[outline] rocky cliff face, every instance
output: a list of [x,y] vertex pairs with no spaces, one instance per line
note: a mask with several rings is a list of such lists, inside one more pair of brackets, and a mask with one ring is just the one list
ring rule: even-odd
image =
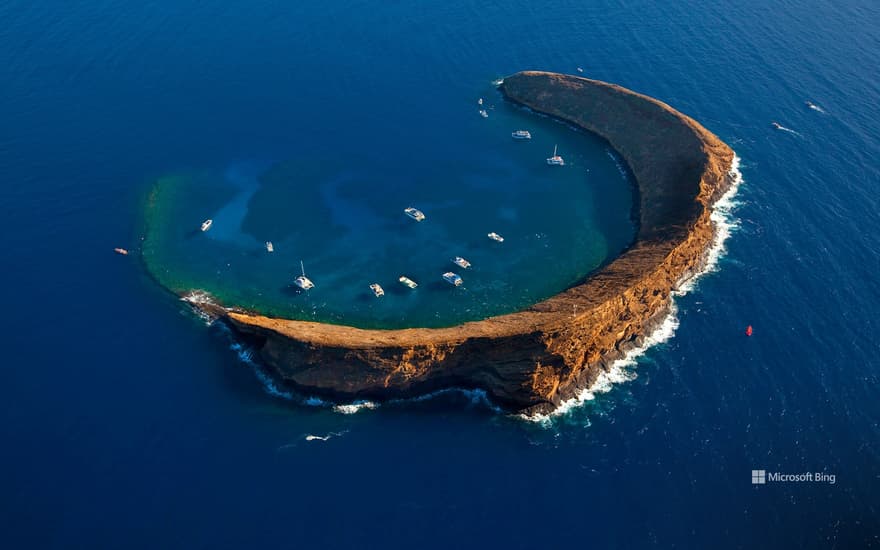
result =
[[237,331],[253,339],[264,362],[286,383],[310,393],[340,399],[367,398],[377,400],[413,396],[450,387],[483,389],[497,403],[511,410],[545,411],[593,382],[599,373],[647,334],[668,310],[674,287],[701,268],[715,232],[710,219],[711,205],[729,187],[733,151],[694,120],[653,99],[611,84],[576,77],[542,72],[522,72],[505,79],[500,91],[510,100],[603,136],[625,158],[638,182],[641,224],[636,241],[628,251],[575,287],[520,312],[442,329],[374,330],[264,317],[247,313],[216,309]]

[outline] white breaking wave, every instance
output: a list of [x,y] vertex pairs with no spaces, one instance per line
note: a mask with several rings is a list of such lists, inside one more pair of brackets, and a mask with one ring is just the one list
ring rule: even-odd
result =
[[[730,187],[713,206],[710,217],[715,228],[713,243],[708,249],[702,270],[680,284],[673,293],[673,299],[668,313],[658,327],[646,337],[641,345],[628,351],[625,356],[613,362],[608,370],[601,373],[590,387],[583,390],[576,396],[562,403],[549,414],[519,415],[524,420],[549,425],[554,418],[561,417],[595,399],[597,395],[611,391],[615,385],[634,380],[638,377],[633,368],[637,365],[637,361],[649,348],[672,339],[679,324],[675,297],[682,296],[694,290],[699,279],[705,274],[717,271],[719,262],[726,251],[725,243],[738,225],[738,221],[733,215],[733,210],[740,204],[734,200],[743,179],[739,168],[741,159],[735,155],[729,173],[731,180]],[[393,403],[426,401],[453,392],[459,392],[465,396],[475,405],[483,405],[499,414],[503,412],[501,408],[492,403],[485,391],[477,389],[447,388],[412,398],[392,400]],[[231,347],[242,361],[250,365],[267,393],[273,396],[291,400],[295,399],[292,393],[280,389],[270,375],[263,371],[253,360],[252,351],[234,342]],[[333,404],[317,397],[304,397],[301,402],[305,406],[331,407],[334,412],[349,415],[363,411],[378,409],[380,405],[374,401],[360,400],[347,404]],[[186,301],[194,303],[213,303],[208,293],[194,292],[182,298]],[[305,439],[326,441],[330,436],[310,436]]]
[[293,400],[293,395],[289,392],[282,390],[275,382],[270,375],[265,372],[253,359],[253,351],[239,343],[234,342],[230,345],[230,349],[235,352],[240,360],[250,366],[263,387],[264,391],[270,395],[289,400]]
[[690,277],[673,292],[669,312],[659,326],[645,338],[641,345],[627,352],[624,357],[613,362],[608,371],[603,371],[589,388],[584,389],[576,396],[561,403],[556,409],[546,414],[518,415],[521,419],[547,426],[552,424],[553,419],[563,416],[591,401],[595,400],[597,394],[607,393],[617,384],[634,380],[638,377],[633,368],[637,365],[637,361],[649,348],[672,339],[679,324],[677,315],[678,309],[674,299],[694,290],[699,279],[705,274],[717,271],[719,262],[726,252],[726,241],[739,226],[739,222],[733,215],[733,211],[739,203],[734,201],[743,180],[740,168],[741,157],[735,156],[731,164],[729,175],[731,182],[729,188],[713,206],[710,214],[715,230],[713,241],[707,252],[702,270]]
[[446,388],[412,398],[395,400],[394,402],[421,402],[433,399],[452,393],[459,393],[468,399],[473,406],[484,406],[499,414],[505,412],[499,407],[493,403],[484,390],[480,389]]
[[343,414],[354,414],[363,410],[372,410],[378,408],[378,404],[365,400],[361,400],[348,404],[342,404],[333,406],[333,411]]
[[199,290],[193,290],[183,295],[180,299],[184,302],[188,303],[192,305],[192,311],[209,326],[216,320],[215,316],[210,314],[203,308],[199,305],[218,305],[209,293]]

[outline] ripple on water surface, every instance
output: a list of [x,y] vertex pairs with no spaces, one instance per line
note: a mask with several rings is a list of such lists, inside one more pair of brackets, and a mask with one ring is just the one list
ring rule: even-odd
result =
[[[167,287],[177,290],[205,289],[223,302],[278,316],[375,328],[446,326],[521,309],[567,288],[619,253],[631,242],[636,231],[632,219],[633,183],[603,140],[502,103],[476,132],[463,135],[453,144],[426,144],[424,158],[330,157],[286,160],[272,163],[236,162],[219,169],[167,176],[156,183],[148,205],[148,236],[144,251],[150,271]],[[292,284],[300,270],[300,259],[316,288],[304,293]],[[547,166],[545,159],[557,144],[567,163],[564,167]],[[524,143],[512,140],[510,131],[528,127],[534,138]],[[419,223],[403,215],[407,205],[423,210],[427,218]],[[460,274],[465,283],[455,288],[441,278],[447,270]],[[397,282],[403,274],[420,284],[414,291]],[[466,258],[473,266],[465,270],[450,262],[456,255]],[[368,285],[378,282],[386,295],[376,299]],[[210,231],[202,232],[198,227],[207,218],[214,219]],[[503,235],[503,244],[488,239],[489,231]],[[275,253],[267,253],[264,242],[272,241]]]

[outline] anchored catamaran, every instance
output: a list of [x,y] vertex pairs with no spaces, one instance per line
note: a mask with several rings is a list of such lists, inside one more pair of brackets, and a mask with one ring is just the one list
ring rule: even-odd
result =
[[443,279],[454,286],[460,286],[464,283],[461,277],[453,272],[447,272],[442,275]]
[[315,285],[311,280],[306,277],[304,270],[304,265],[301,260],[301,276],[296,277],[294,283],[299,287],[304,290],[308,290],[313,289]]
[[471,263],[462,257],[458,256],[451,260],[454,264],[464,269],[470,268],[471,267]]
[[554,146],[554,152],[552,157],[546,159],[547,165],[553,165],[564,166],[564,161],[562,157],[557,154],[557,146]]
[[494,232],[490,232],[487,236],[491,239],[499,243],[504,241],[504,238],[500,235]]
[[411,289],[415,289],[418,285],[416,282],[409,278],[405,276],[400,276],[399,281],[404,285]]

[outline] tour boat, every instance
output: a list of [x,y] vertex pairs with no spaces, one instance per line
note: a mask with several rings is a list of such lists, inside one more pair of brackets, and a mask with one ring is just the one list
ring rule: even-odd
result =
[[299,287],[304,290],[309,290],[315,287],[313,282],[309,279],[305,275],[303,262],[301,260],[301,270],[302,274],[295,279],[294,283]]
[[564,166],[564,161],[562,157],[557,154],[557,146],[554,146],[554,152],[552,157],[546,159],[547,165],[553,165]]
[[470,268],[471,267],[471,263],[462,257],[458,256],[451,260],[454,264],[464,269]]
[[531,135],[529,131],[525,130],[516,130],[511,134],[513,139],[522,140],[527,140],[531,139]]
[[213,219],[206,219],[201,225],[201,231],[204,232],[208,231],[211,227],[213,223]]
[[411,289],[415,289],[418,285],[416,282],[409,278],[405,276],[400,276],[399,281],[404,285]]
[[267,241],[266,240],[265,245],[267,252],[271,253],[274,252],[274,246],[272,242],[271,241]]
[[122,248],[114,248],[114,252],[121,255],[128,255],[128,251],[126,249]]
[[384,296],[385,293],[383,288],[377,283],[374,283],[369,285],[375,296],[378,297]]
[[484,109],[483,109],[479,111],[480,116],[484,118],[488,118],[488,114],[486,110]]
[[500,235],[494,232],[490,232],[487,236],[491,239],[500,243],[504,241],[504,238]]
[[406,215],[415,220],[420,222],[426,219],[426,216],[419,210],[413,207],[407,207],[404,211]]
[[454,286],[459,286],[463,284],[462,278],[458,275],[452,272],[447,272],[442,275],[443,279]]

